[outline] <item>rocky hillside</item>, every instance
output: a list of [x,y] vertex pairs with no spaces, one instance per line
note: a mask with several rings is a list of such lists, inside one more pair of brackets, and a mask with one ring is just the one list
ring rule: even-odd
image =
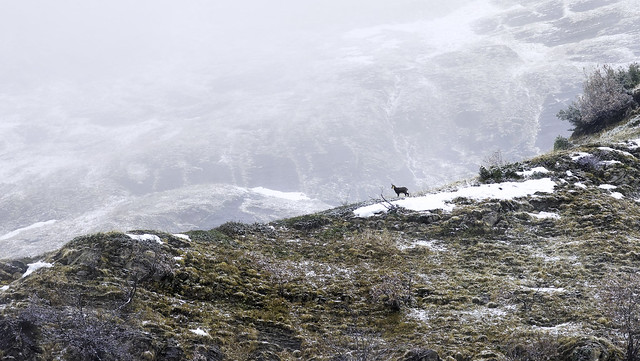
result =
[[[77,237],[59,250],[36,259],[0,261],[0,360],[281,360],[622,360],[628,352],[626,338],[639,325],[623,321],[639,316],[636,302],[640,256],[640,143],[639,116],[621,126],[593,138],[584,139],[572,149],[554,152],[527,161],[493,168],[482,177],[396,203],[376,200],[267,224],[227,223],[215,229],[174,234],[152,231],[111,232]],[[517,196],[499,193],[537,179],[553,183],[552,189]],[[440,195],[445,207],[413,210],[418,203]]]

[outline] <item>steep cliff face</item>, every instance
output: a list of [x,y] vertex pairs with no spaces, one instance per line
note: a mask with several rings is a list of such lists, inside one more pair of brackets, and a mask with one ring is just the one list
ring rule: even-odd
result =
[[[640,289],[637,274],[640,252],[640,135],[637,118],[570,149],[493,169],[490,177],[457,183],[437,192],[418,194],[402,200],[376,200],[266,224],[226,223],[216,229],[175,234],[151,231],[99,233],[76,238],[57,251],[36,259],[1,262],[0,274],[0,359],[145,360],[284,360],[305,359],[328,360],[541,360],[620,360],[626,352],[624,334],[639,325],[623,323],[622,312],[638,316],[637,303],[625,304],[623,295]],[[551,185],[532,189],[531,184]]]

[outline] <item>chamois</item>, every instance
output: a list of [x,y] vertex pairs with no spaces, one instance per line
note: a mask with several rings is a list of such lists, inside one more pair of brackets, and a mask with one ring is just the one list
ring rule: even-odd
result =
[[409,196],[408,189],[405,187],[396,187],[393,183],[391,188],[396,192],[398,198],[400,194],[404,194],[408,197]]

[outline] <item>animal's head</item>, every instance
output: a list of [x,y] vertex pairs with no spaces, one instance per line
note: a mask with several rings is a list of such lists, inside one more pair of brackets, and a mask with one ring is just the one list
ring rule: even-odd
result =
[[394,188],[395,190],[396,186],[392,184],[391,187],[393,190]]

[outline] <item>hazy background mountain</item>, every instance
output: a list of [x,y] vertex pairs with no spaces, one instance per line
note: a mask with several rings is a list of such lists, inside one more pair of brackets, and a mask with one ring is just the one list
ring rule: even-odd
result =
[[484,158],[497,150],[512,161],[550,150],[556,135],[569,135],[569,125],[557,120],[554,114],[579,92],[585,70],[604,63],[622,65],[639,60],[640,9],[635,1],[567,0],[532,1],[502,0],[416,0],[380,1],[294,0],[217,2],[209,1],[54,1],[26,1],[0,3],[0,258],[46,251],[79,234],[96,231],[154,228],[172,232],[213,227],[227,221],[263,221],[301,214],[390,192],[391,182],[419,191],[475,174]]

